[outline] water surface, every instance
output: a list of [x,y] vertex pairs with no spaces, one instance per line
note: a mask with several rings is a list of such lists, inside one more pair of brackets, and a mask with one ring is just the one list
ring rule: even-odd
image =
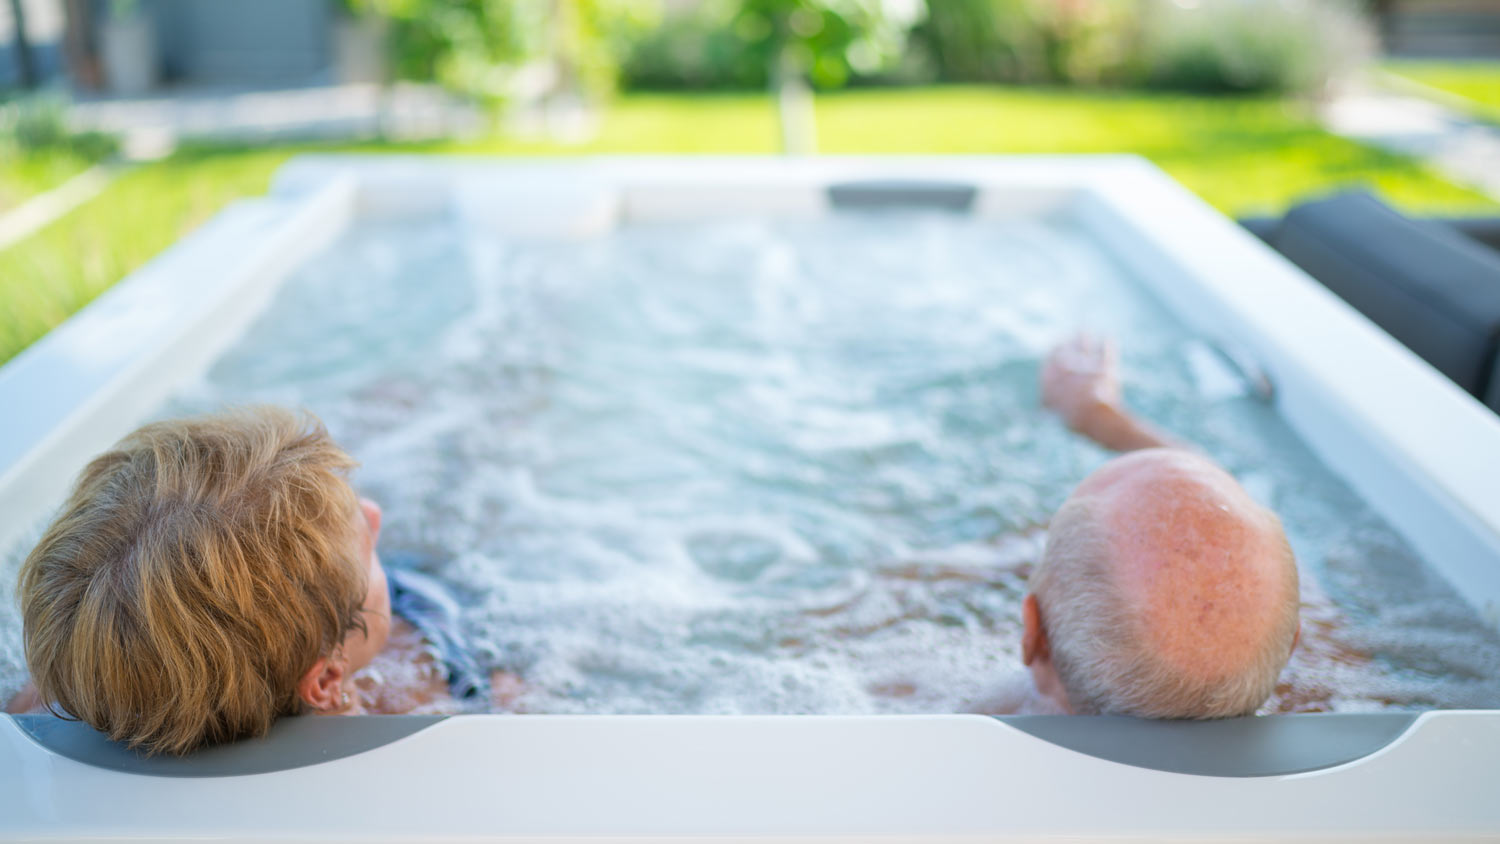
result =
[[[838,216],[816,222],[745,221],[635,226],[591,242],[512,242],[453,220],[357,228],[299,272],[242,342],[162,415],[261,401],[311,408],[362,463],[357,483],[386,508],[383,552],[421,565],[459,590],[486,666],[518,674],[523,685],[506,707],[542,713],[873,713],[999,711],[1031,706],[1019,665],[1019,607],[1051,514],[1074,485],[1110,455],[1072,434],[1039,407],[1036,371],[1050,345],[1081,328],[1114,334],[1122,346],[1127,399],[1155,422],[1201,445],[1283,518],[1304,574],[1304,639],[1267,711],[1500,706],[1500,639],[1345,485],[1316,462],[1296,436],[1082,231],[1064,220],[999,223],[931,212]],[[0,616],[0,692],[19,685],[19,624],[8,606]]]

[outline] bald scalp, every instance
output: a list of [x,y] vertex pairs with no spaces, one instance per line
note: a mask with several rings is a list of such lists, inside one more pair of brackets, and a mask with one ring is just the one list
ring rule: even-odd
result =
[[1297,635],[1298,585],[1295,563],[1277,517],[1250,498],[1232,477],[1204,457],[1183,450],[1149,449],[1114,459],[1084,481],[1054,518],[1043,562],[1034,583],[1058,672],[1075,709],[1156,717],[1220,717],[1252,713],[1269,696]]

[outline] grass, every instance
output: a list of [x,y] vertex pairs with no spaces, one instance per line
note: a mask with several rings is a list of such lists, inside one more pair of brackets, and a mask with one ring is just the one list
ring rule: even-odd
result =
[[1370,187],[1396,205],[1415,213],[1470,213],[1496,209],[1494,201],[1446,181],[1418,162],[1336,137],[1322,130],[1303,106],[1276,99],[1217,98],[1056,90],[959,88],[929,91],[917,96],[904,91],[856,91],[827,100],[819,110],[819,144],[825,152],[896,153],[1133,153],[1145,156],[1224,213],[1234,216],[1280,213],[1300,199],[1352,187]]
[[1468,62],[1416,61],[1390,61],[1383,66],[1389,72],[1461,99],[1467,111],[1474,116],[1500,124],[1500,61],[1472,61]]
[[73,150],[64,148],[29,151],[19,151],[0,145],[0,215],[12,209],[34,196],[58,186],[87,169],[94,163],[91,158]]
[[[817,115],[820,150],[837,154],[1137,153],[1149,158],[1221,210],[1231,214],[1278,213],[1302,197],[1354,186],[1369,186],[1409,211],[1453,213],[1495,211],[1496,203],[1441,179],[1418,163],[1327,135],[1299,107],[1275,100],[1206,98],[956,86],[952,88],[861,90],[819,97]],[[30,238],[0,253],[0,361],[9,359],[120,278],[181,237],[234,198],[264,194],[274,170],[290,156],[305,151],[456,153],[518,156],[617,153],[764,154],[776,151],[778,129],[768,96],[749,93],[707,96],[639,94],[625,96],[609,111],[595,139],[574,147],[504,135],[476,141],[398,145],[373,143],[333,147],[195,148],[124,174],[101,195]]]
[[9,359],[114,283],[200,224],[233,199],[265,193],[271,174],[291,153],[280,150],[185,152],[170,159],[124,172],[99,196],[34,235],[0,252],[0,360]]

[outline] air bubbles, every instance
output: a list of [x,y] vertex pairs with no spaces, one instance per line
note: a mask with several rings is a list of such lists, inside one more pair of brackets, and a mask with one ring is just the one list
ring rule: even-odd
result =
[[763,537],[729,532],[705,532],[694,535],[687,540],[688,549],[695,563],[704,571],[714,577],[735,582],[752,582],[782,558],[782,552],[778,544]]
[[[947,214],[893,213],[783,222],[755,220],[636,225],[587,242],[505,240],[445,221],[361,228],[303,267],[227,361],[174,402],[170,414],[264,400],[313,408],[362,462],[356,482],[384,504],[390,549],[422,552],[424,568],[456,587],[482,664],[521,676],[516,706],[537,713],[804,713],[1048,711],[1019,664],[1020,604],[1046,537],[1041,528],[1074,485],[1111,455],[1080,440],[1040,407],[1036,368],[1051,344],[1085,325],[1119,338],[1128,400],[1172,432],[1204,446],[1282,517],[1295,543],[1308,595],[1302,642],[1270,710],[1500,705],[1499,641],[1262,403],[1241,401],[1243,386],[1211,349],[1179,327],[1110,254],[1067,219],[999,221]],[[0,692],[19,685],[19,614],[0,603]]]

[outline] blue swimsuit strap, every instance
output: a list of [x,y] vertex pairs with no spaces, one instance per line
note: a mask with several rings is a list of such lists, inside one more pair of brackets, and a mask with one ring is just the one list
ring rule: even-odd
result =
[[[488,678],[478,665],[471,646],[460,625],[460,607],[444,585],[436,579],[398,564],[386,570],[392,610],[414,626],[436,650],[444,665],[451,693],[460,701],[489,698]],[[392,562],[397,562],[401,557],[393,555]]]

